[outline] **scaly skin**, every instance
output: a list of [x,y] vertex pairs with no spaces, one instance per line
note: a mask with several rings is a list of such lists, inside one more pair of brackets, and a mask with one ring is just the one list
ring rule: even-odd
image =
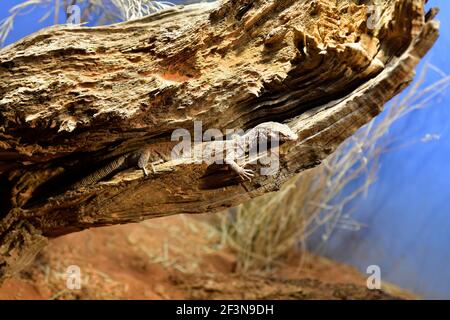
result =
[[89,186],[101,180],[109,175],[114,172],[128,169],[129,168],[136,167],[143,170],[145,176],[149,175],[146,167],[148,163],[150,155],[150,151],[147,149],[141,149],[130,154],[121,156],[115,159],[103,167],[94,172],[77,182],[69,188],[74,190]]
[[[245,155],[245,153],[252,149],[255,145],[264,141],[268,142],[272,140],[276,140],[280,142],[291,141],[297,140],[298,136],[286,125],[275,122],[267,122],[259,125],[249,131],[243,136],[236,139],[238,147],[234,146],[237,155],[234,159],[239,159]],[[245,169],[243,166],[239,166],[232,158],[225,158],[225,163],[243,179],[251,180],[254,175],[253,171],[249,169]]]
[[276,140],[280,142],[291,141],[297,140],[298,136],[286,125],[275,122],[265,122],[255,127],[242,136],[234,136],[232,140],[213,141],[207,144],[202,151],[202,161],[209,164],[215,161],[216,154],[215,150],[221,153],[226,152],[224,163],[226,164],[244,180],[246,179],[250,180],[254,175],[253,171],[240,166],[236,161],[243,158],[245,154],[254,148],[256,144]]

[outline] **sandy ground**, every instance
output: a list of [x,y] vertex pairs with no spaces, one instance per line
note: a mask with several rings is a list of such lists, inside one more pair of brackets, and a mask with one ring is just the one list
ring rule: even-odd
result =
[[[383,291],[365,289],[366,277],[353,268],[321,257],[293,252],[286,259],[274,272],[244,274],[236,272],[236,261],[233,255],[222,248],[213,229],[200,221],[201,217],[194,218],[182,216],[174,217],[155,219],[137,224],[99,228],[68,235],[51,241],[49,246],[39,255],[34,264],[12,279],[8,279],[0,288],[0,299],[266,299],[373,299],[414,298],[414,296],[389,285],[383,284]],[[71,290],[67,288],[67,268],[72,265],[79,266],[81,273],[81,290]]]

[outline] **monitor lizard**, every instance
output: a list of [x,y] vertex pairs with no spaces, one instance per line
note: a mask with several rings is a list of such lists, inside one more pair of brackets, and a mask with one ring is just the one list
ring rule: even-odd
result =
[[[251,180],[254,175],[252,170],[246,169],[238,163],[249,150],[262,141],[268,142],[274,139],[280,142],[290,141],[294,141],[299,137],[287,125],[276,122],[266,122],[258,125],[250,130],[242,136],[234,135],[230,140],[219,140],[208,142],[206,148],[225,151],[230,150],[235,151],[230,153],[228,152],[222,161],[227,165],[243,179]],[[69,189],[74,190],[89,186],[94,184],[115,172],[122,171],[131,168],[141,169],[146,177],[148,176],[147,165],[151,166],[153,173],[156,173],[154,165],[169,160],[158,153],[156,157],[149,148],[144,147],[140,149],[118,157],[103,167],[85,177],[72,185]],[[215,162],[210,158],[214,156],[211,152],[202,152],[202,161],[208,163]]]

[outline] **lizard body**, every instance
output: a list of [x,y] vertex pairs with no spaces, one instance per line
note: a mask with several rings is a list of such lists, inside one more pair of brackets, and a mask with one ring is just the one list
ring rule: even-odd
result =
[[[213,163],[219,155],[216,151],[219,151],[224,163],[226,164],[243,179],[250,179],[253,175],[253,171],[245,168],[238,164],[239,159],[245,158],[245,154],[262,142],[269,142],[275,140],[279,142],[292,141],[297,139],[297,135],[286,125],[275,122],[265,122],[251,129],[245,134],[241,136],[235,135],[229,140],[217,140],[198,145],[203,149],[200,153],[202,157],[201,162]],[[155,174],[154,164],[163,162],[169,158],[158,152],[154,152],[147,148],[143,148],[136,151],[120,156],[94,172],[72,185],[70,189],[74,190],[91,185],[116,172],[122,171],[134,167],[143,170],[145,176],[149,175],[146,166],[150,164]],[[224,158],[223,151],[227,152]]]
[[217,152],[219,152],[222,157],[225,150],[226,156],[222,158],[227,165],[243,179],[251,180],[254,174],[252,170],[246,169],[238,163],[240,159],[243,159],[247,153],[261,143],[266,143],[275,141],[279,142],[294,141],[298,138],[297,134],[292,131],[287,125],[276,122],[266,122],[258,125],[250,130],[245,134],[241,136],[237,135],[233,136],[231,140],[221,140],[209,142],[203,149],[202,156],[202,161],[209,163],[213,163],[217,158]]

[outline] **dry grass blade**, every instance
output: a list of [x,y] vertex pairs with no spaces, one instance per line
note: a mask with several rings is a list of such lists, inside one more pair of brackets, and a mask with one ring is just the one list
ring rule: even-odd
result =
[[[4,19],[0,22],[0,47],[4,44],[8,36],[13,29],[15,20],[18,16],[22,15],[26,15],[33,11],[36,6],[41,6],[46,7],[53,3],[54,0],[27,0],[9,9],[9,16]],[[56,16],[56,10],[59,11],[59,7],[56,7],[49,12],[54,11]],[[49,15],[47,11],[44,17]]]
[[0,22],[0,45],[3,45],[5,42],[10,32],[12,31],[14,23],[14,20],[16,16],[16,14],[11,14],[11,15]]
[[119,10],[120,16],[122,19],[127,21],[143,17],[175,5],[171,3],[166,1],[140,0],[111,0],[115,7]]

